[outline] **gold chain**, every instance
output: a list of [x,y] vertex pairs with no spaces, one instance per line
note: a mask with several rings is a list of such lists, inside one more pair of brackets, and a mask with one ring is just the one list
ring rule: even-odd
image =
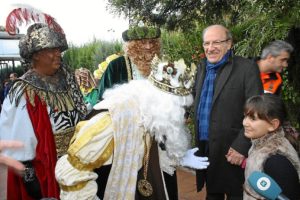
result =
[[149,145],[147,145],[147,132],[145,132],[143,136],[144,144],[144,150],[143,165],[144,169],[143,171],[144,179],[139,180],[138,183],[138,190],[141,195],[145,197],[148,197],[152,195],[153,193],[153,188],[150,182],[147,181],[147,176],[149,160],[150,152],[152,142],[152,138],[150,135]]
[[147,145],[147,133],[148,132],[144,133],[143,138],[145,144],[144,149],[144,156],[143,160],[144,170],[144,179],[139,180],[138,183],[138,190],[142,196],[143,195],[145,197],[150,197],[153,193],[153,188],[150,182],[148,181],[147,180],[148,169],[149,161],[150,151],[152,142],[152,138],[150,135],[149,145]]
[[148,148],[147,141],[147,132],[143,135],[144,145],[145,145],[144,148],[144,156],[143,161],[144,169],[143,173],[145,181],[147,179],[148,167],[149,163],[149,159],[150,151],[152,143],[152,137],[150,136],[149,146]]

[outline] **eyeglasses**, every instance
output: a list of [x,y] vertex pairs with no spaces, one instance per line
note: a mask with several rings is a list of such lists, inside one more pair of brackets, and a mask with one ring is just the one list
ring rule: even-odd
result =
[[227,39],[225,40],[220,40],[209,42],[203,42],[202,46],[206,48],[209,47],[211,45],[214,47],[219,47],[225,42],[229,41],[231,39]]

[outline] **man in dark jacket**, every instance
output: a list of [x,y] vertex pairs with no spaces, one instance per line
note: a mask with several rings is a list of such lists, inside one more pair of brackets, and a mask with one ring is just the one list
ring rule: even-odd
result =
[[231,49],[232,45],[232,36],[228,29],[221,25],[213,25],[206,28],[203,32],[203,46],[206,58],[198,67],[194,95],[195,93],[195,100],[194,104],[196,141],[199,148],[199,155],[204,155],[209,157],[210,165],[206,170],[197,170],[197,181],[198,189],[200,191],[206,181],[207,197],[208,200],[217,199],[225,199],[225,193],[228,199],[242,199],[244,176],[244,172],[240,165],[243,163],[251,144],[249,140],[245,138],[242,122],[243,118],[243,107],[246,99],[254,95],[261,94],[263,91],[258,68],[254,62],[244,58],[234,55]]

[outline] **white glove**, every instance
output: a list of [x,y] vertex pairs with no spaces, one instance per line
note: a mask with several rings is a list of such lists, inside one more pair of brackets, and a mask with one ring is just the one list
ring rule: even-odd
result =
[[193,154],[197,151],[198,151],[198,148],[192,148],[194,149],[189,149],[185,154],[182,159],[180,163],[182,166],[189,167],[195,169],[206,169],[209,164],[208,159],[207,157],[200,157]]

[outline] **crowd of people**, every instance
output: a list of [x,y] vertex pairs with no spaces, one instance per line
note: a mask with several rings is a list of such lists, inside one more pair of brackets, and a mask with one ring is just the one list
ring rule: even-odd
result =
[[[294,134],[285,131],[286,111],[280,93],[282,82],[281,72],[288,64],[293,48],[289,43],[279,40],[272,42],[262,50],[261,58],[251,59],[235,55],[232,49],[233,37],[230,31],[222,25],[211,25],[204,29],[202,37],[205,58],[196,65],[188,66],[183,59],[172,61],[162,59],[161,50],[160,29],[155,27],[133,26],[123,32],[124,48],[124,55],[115,56],[106,63],[101,74],[95,77],[88,69],[80,68],[73,73],[61,58],[63,52],[68,49],[66,37],[62,29],[43,23],[35,23],[28,28],[27,33],[19,42],[20,54],[30,69],[18,79],[17,74],[11,74],[11,83],[3,93],[4,97],[0,120],[0,164],[8,166],[6,200],[57,199],[178,199],[176,169],[179,165],[196,171],[197,190],[206,189],[206,200],[238,200],[263,199],[246,181],[254,171],[264,172],[272,177],[280,186],[284,194],[291,199],[300,199],[300,164],[297,144],[299,135],[294,128],[288,125]],[[192,135],[186,124],[189,109],[193,118],[195,143],[193,148]]]

